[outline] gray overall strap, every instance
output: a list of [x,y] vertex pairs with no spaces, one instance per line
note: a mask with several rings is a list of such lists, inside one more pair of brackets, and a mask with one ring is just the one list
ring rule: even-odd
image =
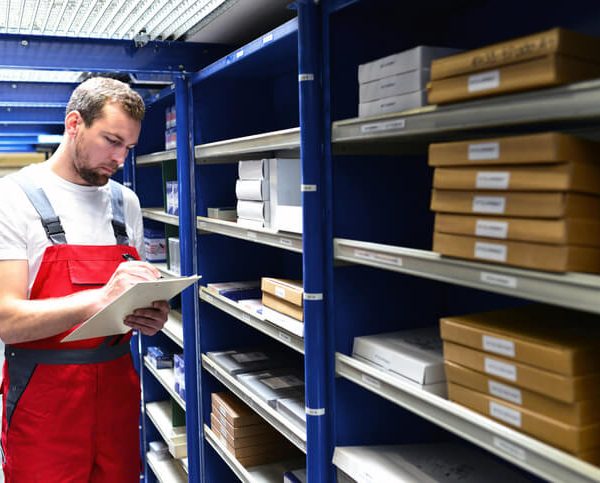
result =
[[67,242],[64,230],[62,226],[59,218],[55,213],[46,195],[43,190],[35,185],[21,172],[13,175],[14,180],[18,183],[40,216],[42,224],[49,240],[54,244],[66,244]]
[[109,184],[111,191],[112,217],[112,223],[117,245],[129,245],[129,240],[126,229],[124,214],[124,208],[122,188],[118,183],[112,180],[109,180]]

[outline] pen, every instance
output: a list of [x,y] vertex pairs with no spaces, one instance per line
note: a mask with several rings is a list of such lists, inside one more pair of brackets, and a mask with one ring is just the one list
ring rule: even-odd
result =
[[137,260],[130,254],[126,253],[124,254],[122,254],[122,258],[127,261],[133,261]]

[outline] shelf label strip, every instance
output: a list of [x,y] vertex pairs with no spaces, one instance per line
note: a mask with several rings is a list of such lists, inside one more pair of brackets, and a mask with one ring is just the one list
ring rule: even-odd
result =
[[325,414],[325,408],[310,408],[306,405],[305,410],[306,414],[310,416],[324,416]]

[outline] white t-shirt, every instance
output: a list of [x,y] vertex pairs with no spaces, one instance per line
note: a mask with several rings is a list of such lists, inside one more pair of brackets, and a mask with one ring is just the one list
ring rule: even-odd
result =
[[[45,162],[23,168],[22,172],[38,186],[42,188],[60,220],[69,244],[82,245],[115,245],[116,241],[112,225],[112,210],[109,184],[101,187],[76,185],[55,174]],[[37,212],[21,188],[10,176],[0,178],[0,260],[20,260],[25,259],[29,261],[29,292],[32,287],[39,269],[45,249],[52,244],[47,237]],[[143,258],[143,224],[139,201],[136,194],[130,189],[123,187],[124,214],[127,234],[131,245],[136,247]]]

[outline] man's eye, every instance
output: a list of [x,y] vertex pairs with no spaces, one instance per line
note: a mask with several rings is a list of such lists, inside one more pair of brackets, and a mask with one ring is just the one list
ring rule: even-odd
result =
[[110,144],[115,145],[119,144],[119,141],[114,139],[109,138],[107,137],[106,139]]

